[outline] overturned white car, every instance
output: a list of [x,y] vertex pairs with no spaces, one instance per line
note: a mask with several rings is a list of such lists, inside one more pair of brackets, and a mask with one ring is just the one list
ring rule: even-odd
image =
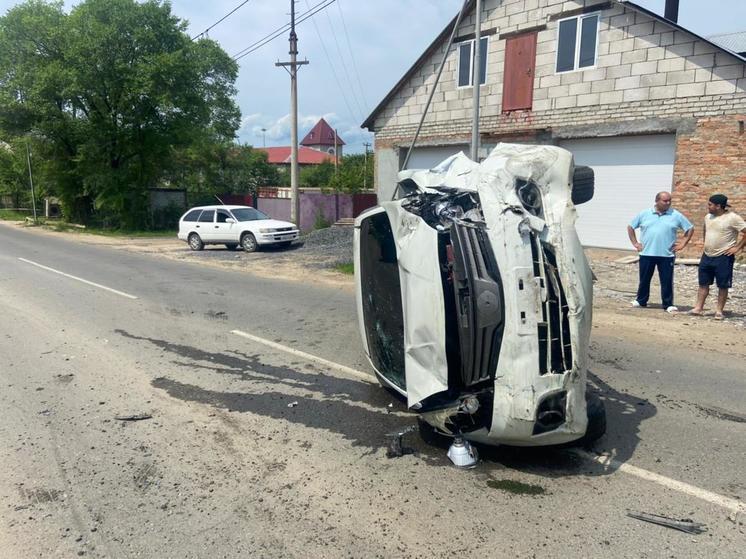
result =
[[499,144],[480,165],[462,154],[454,155],[432,170],[404,171],[399,174],[399,198],[366,211],[355,220],[355,258],[358,316],[364,347],[381,383],[406,399],[409,407],[438,432],[483,443],[526,446],[562,444],[585,437],[590,442],[605,432],[605,414],[600,400],[586,396],[586,368],[592,309],[592,274],[575,231],[576,206],[593,196],[593,170],[574,166],[571,153],[559,147]]

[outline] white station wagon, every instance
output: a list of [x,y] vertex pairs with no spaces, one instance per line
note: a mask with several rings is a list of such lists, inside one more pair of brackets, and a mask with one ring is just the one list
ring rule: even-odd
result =
[[288,246],[299,237],[299,229],[292,223],[273,219],[252,207],[227,205],[193,207],[180,218],[178,236],[180,240],[186,241],[191,249],[197,251],[202,250],[206,244],[223,244],[230,250],[235,250],[239,245],[247,252],[253,252],[261,245],[272,245]]

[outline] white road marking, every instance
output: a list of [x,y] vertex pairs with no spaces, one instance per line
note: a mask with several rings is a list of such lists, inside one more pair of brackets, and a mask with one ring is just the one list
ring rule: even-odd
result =
[[231,333],[264,345],[319,364],[336,370],[342,373],[373,384],[376,383],[375,378],[370,374],[344,366],[296,349],[259,337],[255,336],[239,330],[232,330]]
[[[576,449],[571,451],[583,459],[599,463],[604,466],[639,478],[694,497],[729,510],[733,512],[746,514],[746,503],[741,502],[653,472],[625,463],[618,461],[607,455],[599,455],[586,451]],[[232,330],[231,333],[278,350],[315,362],[367,382],[375,383],[374,377],[371,375],[277,343],[237,330]]]
[[735,513],[746,513],[746,503],[717,494],[683,482],[678,481],[614,459],[608,455],[600,455],[577,449],[572,451],[579,456],[588,460],[596,462],[608,468],[620,471],[639,478],[697,498],[729,510]]
[[79,281],[97,288],[105,290],[130,299],[138,299],[138,297],[92,282],[43,265],[20,257],[19,260],[46,270],[56,273],[65,277]]

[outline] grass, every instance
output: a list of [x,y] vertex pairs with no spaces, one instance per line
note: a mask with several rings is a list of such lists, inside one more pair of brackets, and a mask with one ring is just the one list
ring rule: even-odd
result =
[[353,275],[354,273],[354,265],[351,261],[347,263],[343,263],[336,266],[335,269],[341,273],[349,275]]
[[161,237],[165,238],[170,237],[175,237],[176,231],[171,230],[161,231],[134,231],[107,229],[92,227],[80,227],[64,222],[47,222],[45,226],[56,231],[78,233],[83,233],[108,237],[123,238],[130,238],[134,237],[139,238]]
[[6,209],[0,209],[0,220],[15,221],[24,221],[26,217],[30,215],[26,212],[22,212]]

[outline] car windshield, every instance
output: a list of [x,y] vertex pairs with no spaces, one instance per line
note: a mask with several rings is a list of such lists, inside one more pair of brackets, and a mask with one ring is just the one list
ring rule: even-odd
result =
[[232,213],[236,219],[240,222],[266,219],[270,219],[268,216],[257,210],[252,208],[240,208],[231,210]]

